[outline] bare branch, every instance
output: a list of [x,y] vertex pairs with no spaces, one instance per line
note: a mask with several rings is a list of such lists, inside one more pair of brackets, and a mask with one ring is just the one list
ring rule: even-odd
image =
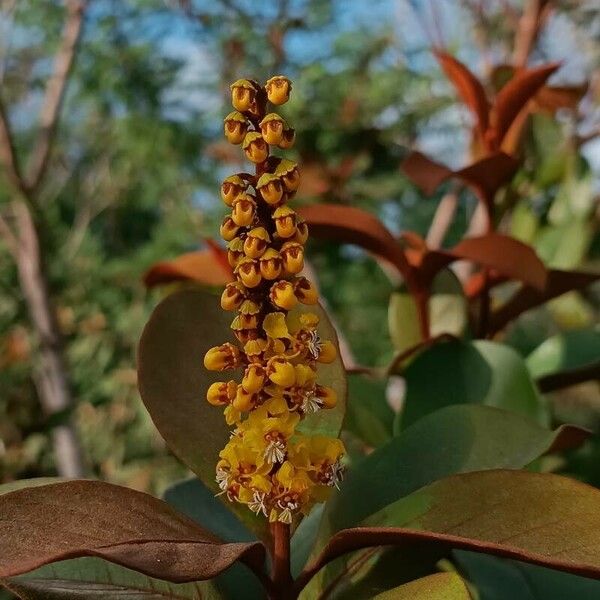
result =
[[10,126],[7,113],[2,100],[0,98],[0,163],[4,169],[7,179],[17,192],[26,193],[26,186],[23,180],[18,156],[15,149],[12,132]]
[[2,214],[0,214],[0,237],[4,242],[12,256],[16,258],[18,250],[18,240],[15,234]]
[[64,96],[69,74],[73,65],[78,42],[81,35],[86,4],[85,0],[67,0],[67,18],[63,30],[61,42],[55,58],[53,72],[47,83],[40,116],[40,126],[37,138],[28,164],[27,175],[27,184],[29,188],[35,190],[40,183],[46,170],[53,140],[58,123],[60,110]]
[[444,195],[437,208],[431,224],[428,231],[426,241],[427,247],[433,249],[437,249],[441,247],[447,232],[453,221],[458,203],[458,189],[455,189]]
[[552,1],[548,0],[529,0],[525,6],[523,13],[519,21],[519,25],[515,37],[513,55],[513,65],[519,69],[526,66],[530,54],[535,45],[541,30],[551,10]]

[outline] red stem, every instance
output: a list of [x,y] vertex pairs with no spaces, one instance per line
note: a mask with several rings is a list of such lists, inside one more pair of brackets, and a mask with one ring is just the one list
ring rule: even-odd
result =
[[272,579],[274,586],[274,594],[270,595],[272,600],[283,600],[290,597],[290,591],[292,582],[292,578],[290,568],[290,525],[279,522],[275,522],[271,524],[271,533],[273,542],[272,555],[273,568]]
[[428,341],[430,337],[429,308],[429,293],[425,290],[422,290],[413,292],[413,295],[417,308],[421,334],[423,341]]

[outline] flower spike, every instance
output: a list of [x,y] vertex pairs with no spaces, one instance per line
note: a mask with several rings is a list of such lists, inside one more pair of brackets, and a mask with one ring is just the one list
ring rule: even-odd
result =
[[205,368],[215,371],[239,369],[243,372],[240,380],[218,381],[209,387],[206,398],[209,403],[224,410],[225,420],[234,430],[216,465],[216,481],[221,491],[230,501],[244,504],[253,512],[268,517],[271,522],[292,523],[299,513],[307,513],[315,502],[322,502],[342,478],[344,447],[339,439],[303,435],[296,429],[305,416],[334,407],[337,401],[334,390],[317,382],[317,364],[334,362],[337,348],[331,341],[321,339],[318,332],[319,319],[315,313],[289,313],[301,304],[317,304],[319,292],[307,278],[299,274],[304,269],[304,245],[309,234],[306,224],[287,203],[297,190],[300,182],[298,167],[293,161],[269,155],[274,148],[287,149],[293,145],[296,133],[276,112],[268,112],[268,103],[277,106],[288,101],[292,86],[287,77],[275,76],[262,87],[254,80],[240,79],[231,85],[233,110],[224,120],[224,133],[229,142],[241,145],[246,158],[255,164],[255,174],[240,173],[227,177],[221,186],[221,198],[230,211],[221,224],[220,232],[227,245],[228,259],[236,278],[225,287],[220,300],[223,311],[238,311],[230,326],[239,344],[226,343],[210,349],[204,359]]

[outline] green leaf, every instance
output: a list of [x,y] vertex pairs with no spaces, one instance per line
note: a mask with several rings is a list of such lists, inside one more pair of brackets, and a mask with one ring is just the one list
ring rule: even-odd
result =
[[[453,405],[441,409],[419,420],[382,447],[376,450],[349,472],[340,490],[328,502],[320,527],[318,548],[323,548],[335,531],[356,525],[363,519],[389,504],[440,478],[457,473],[503,468],[523,468],[543,454],[560,446],[574,445],[586,437],[586,431],[570,426],[563,426],[553,432],[541,427],[536,423],[515,413],[481,405]],[[322,589],[338,576],[343,563],[338,561],[323,570],[311,584],[311,589]]]
[[440,573],[422,578],[374,596],[372,600],[470,600],[471,597],[461,577],[453,573]]
[[346,417],[343,430],[352,432],[365,443],[372,447],[377,447],[391,440],[394,417],[394,413],[386,401],[386,391],[387,381],[383,379],[377,379],[360,374],[351,374],[348,378],[348,400]]
[[314,506],[308,515],[303,518],[293,535],[291,541],[291,571],[293,577],[297,576],[302,570],[306,563],[316,542],[316,541],[325,504],[319,504]]
[[[206,390],[212,382],[230,378],[232,373],[208,372],[203,365],[204,354],[210,347],[234,340],[229,327],[232,316],[221,309],[218,298],[201,290],[187,290],[169,296],[156,308],[143,333],[139,349],[139,387],[142,398],[157,428],[175,454],[215,493],[219,492],[214,475],[219,453],[229,439],[230,429],[225,422],[222,409],[210,405],[206,400]],[[332,410],[320,411],[303,421],[302,431],[337,436],[344,417],[346,392],[345,373],[340,358],[330,365],[319,365],[317,380],[334,388],[338,396],[338,405]],[[245,506],[234,504],[229,506],[250,529],[264,540],[268,535],[266,521],[253,515]],[[323,310],[319,306],[309,308],[320,316],[319,334],[324,338],[336,341],[335,332]]]
[[0,495],[0,578],[14,577],[53,562],[86,556],[100,557],[157,578],[177,583],[211,579],[239,560],[258,572],[264,565],[264,547],[259,543],[225,543],[162,501],[143,493],[119,486],[97,481],[73,480],[17,490]]
[[[458,337],[463,334],[467,323],[467,305],[462,286],[454,274],[450,269],[445,269],[436,275],[431,288],[431,293],[428,304],[430,335],[434,337],[443,334],[450,334]],[[397,352],[402,352],[420,343],[423,339],[420,330],[418,310],[412,297],[405,289],[393,293],[390,298],[388,313],[388,324],[392,341]]]
[[[494,470],[454,475],[438,481],[391,504],[365,520],[363,524],[368,527],[402,528],[406,531],[423,531],[439,542],[451,546],[511,557],[580,574],[600,577],[600,491],[573,479],[551,474],[504,470]],[[398,537],[405,534],[399,529]]]
[[521,562],[501,559],[488,555],[463,551],[454,551],[454,556],[465,575],[476,587],[480,600],[504,600],[509,597],[518,600],[544,600],[587,599],[600,598],[600,582],[595,580]]
[[546,407],[534,384],[523,360],[514,350],[501,344],[487,341],[466,342],[454,340],[441,342],[426,350],[413,361],[405,372],[407,390],[404,410],[396,417],[395,430],[407,427],[418,419],[444,406],[455,404],[483,404],[514,411],[534,419],[545,426],[549,419]]
[[549,338],[541,344],[527,357],[526,362],[532,376],[536,379],[555,372],[573,370],[597,362],[600,356],[600,330],[583,329],[581,330],[569,331]]
[[436,480],[451,474],[502,468],[516,469],[524,467],[557,445],[568,441],[568,437],[579,433],[585,438],[585,432],[569,425],[551,431],[516,413],[482,405],[453,405],[441,409],[421,419],[382,447],[376,450],[349,472],[340,490],[329,502],[325,516],[333,531],[358,524],[361,520],[392,502]]
[[153,578],[97,558],[80,558],[50,564],[25,575],[11,579],[8,583],[11,589],[27,600],[85,600],[89,599],[140,600],[217,600],[221,598],[213,583],[205,581],[182,584],[175,584]]
[[437,552],[437,560],[444,559],[452,549],[471,550],[515,559],[589,577],[600,578],[600,491],[578,481],[553,474],[511,470],[492,470],[450,476],[425,487],[389,505],[363,521],[361,526],[340,531],[331,538],[323,551],[302,573],[296,584],[300,588],[330,562],[351,552],[382,546],[393,546],[410,557],[412,553],[426,548]]
[[[194,478],[176,484],[166,490],[164,497],[165,501],[182,513],[191,518],[204,528],[228,542],[255,542],[257,538],[235,515],[230,509],[232,503],[224,504],[198,479]],[[236,590],[245,590],[244,599],[262,598],[264,592],[257,578],[241,564],[234,564],[216,578],[215,582],[218,589],[223,591],[226,597],[236,597]]]

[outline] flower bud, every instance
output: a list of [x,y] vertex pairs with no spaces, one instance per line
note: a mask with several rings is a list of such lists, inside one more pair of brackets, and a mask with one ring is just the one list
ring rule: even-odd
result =
[[268,99],[272,104],[279,105],[286,103],[288,101],[292,86],[290,80],[283,76],[276,76],[271,78],[266,82],[265,87],[267,93]]
[[322,401],[324,408],[334,408],[337,403],[337,396],[336,391],[329,387],[317,384],[315,387],[315,393],[316,397]]
[[246,369],[242,381],[242,386],[249,394],[255,393],[262,389],[265,382],[266,376],[265,368],[262,365],[254,363],[256,364],[250,364]]
[[232,380],[228,382],[217,382],[212,384],[207,391],[207,401],[214,406],[227,405],[235,398],[237,387],[236,382]]
[[328,364],[332,363],[336,359],[337,355],[337,351],[334,344],[329,340],[324,340],[319,345],[319,352],[317,360],[319,363]]
[[246,134],[242,146],[247,158],[254,163],[262,163],[269,157],[269,149],[267,143],[259,132],[252,131]]
[[248,257],[243,257],[238,263],[234,271],[243,284],[248,288],[252,288],[257,287],[260,283],[262,278],[261,276],[261,272],[258,261]]
[[257,338],[249,341],[244,345],[244,352],[247,358],[250,363],[254,363],[262,360],[262,356],[269,346],[268,340],[261,338]]
[[299,277],[294,280],[294,292],[297,298],[301,303],[309,305],[317,304],[318,300],[318,293],[314,285],[305,277]]
[[231,206],[236,197],[247,189],[247,182],[237,175],[233,175],[225,179],[221,185],[221,198],[226,205]]
[[231,218],[239,226],[250,226],[255,218],[256,212],[256,202],[253,196],[249,194],[242,194],[233,201]]
[[245,288],[241,282],[236,281],[227,284],[221,296],[221,306],[223,310],[230,311],[237,309],[242,303],[245,297]]
[[282,141],[284,129],[286,126],[284,121],[277,113],[270,113],[264,117],[260,123],[261,134],[264,140],[270,145],[277,145]]
[[278,251],[272,248],[268,248],[259,260],[260,272],[263,278],[267,280],[274,280],[280,276],[282,268],[282,260]]
[[297,190],[299,185],[300,179],[298,168],[296,163],[287,159],[282,159],[276,168],[275,174],[281,177],[284,187],[286,191],[293,192]]
[[235,109],[242,112],[249,110],[256,97],[256,89],[252,82],[246,79],[240,79],[230,85],[232,100],[232,104]]
[[295,129],[291,128],[285,128],[280,141],[277,146],[281,149],[287,149],[291,148],[294,144],[295,140]]
[[294,292],[294,286],[289,281],[281,280],[274,284],[271,288],[269,295],[271,302],[276,306],[285,310],[292,310],[296,305],[298,301]]
[[273,213],[273,218],[275,221],[276,231],[281,238],[290,238],[296,233],[296,212],[288,206],[284,205],[277,208]]
[[242,386],[238,386],[235,397],[232,402],[233,407],[239,411],[246,412],[252,409],[256,405],[257,395],[249,392],[245,390]]
[[226,216],[223,221],[220,227],[220,235],[225,241],[229,241],[233,240],[236,236],[239,230],[239,226],[235,224],[231,216]]
[[233,268],[235,268],[239,262],[244,256],[243,246],[243,242],[241,238],[237,237],[230,241],[227,246],[227,256],[229,265]]
[[237,346],[236,346],[228,342],[218,346],[214,347],[208,350],[204,358],[204,365],[208,370],[219,371],[236,368],[240,365],[240,351]]
[[267,204],[276,205],[282,200],[283,194],[283,186],[281,180],[278,176],[270,173],[264,173],[259,179],[256,187]]
[[253,228],[248,234],[244,242],[244,251],[246,255],[251,258],[258,258],[263,255],[266,250],[267,250],[268,244],[271,240],[269,235],[265,228],[261,227]]
[[308,226],[304,219],[297,216],[296,223],[296,232],[293,238],[293,241],[297,242],[303,245],[305,244],[308,238]]
[[302,245],[296,242],[289,241],[284,243],[280,251],[283,267],[286,272],[292,274],[298,274],[304,267],[304,250]]
[[273,383],[282,387],[291,387],[295,382],[295,370],[292,364],[288,362],[285,358],[277,356],[270,359],[267,364],[267,369],[266,371],[269,378]]
[[248,124],[246,117],[239,112],[235,111],[225,117],[224,122],[224,132],[225,136],[230,143],[238,145],[242,143],[247,132]]

